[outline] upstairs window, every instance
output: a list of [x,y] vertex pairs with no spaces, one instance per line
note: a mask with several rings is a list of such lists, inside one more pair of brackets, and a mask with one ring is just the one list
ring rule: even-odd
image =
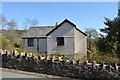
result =
[[57,46],[64,46],[64,37],[57,37]]
[[34,46],[34,39],[33,38],[29,38],[28,41],[28,46]]

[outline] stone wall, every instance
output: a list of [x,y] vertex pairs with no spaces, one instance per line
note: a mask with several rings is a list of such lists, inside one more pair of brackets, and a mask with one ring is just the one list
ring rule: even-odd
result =
[[110,78],[115,79],[120,79],[120,66],[116,66],[118,65],[116,64],[115,63],[111,65],[112,64],[103,64],[105,63],[98,64],[94,61],[93,63],[88,63],[87,59],[85,62],[81,63],[77,60],[78,61],[72,61],[63,59],[62,57],[56,58],[54,55],[53,57],[49,56],[45,57],[41,56],[38,57],[34,55],[31,54],[33,53],[27,53],[23,52],[19,54],[17,51],[14,51],[10,52],[6,50],[0,50],[0,52],[2,56],[2,67],[5,68],[18,69],[20,70],[33,72],[47,74],[62,76],[73,78],[78,78],[82,79],[91,78],[103,78],[101,79],[105,78],[112,79]]

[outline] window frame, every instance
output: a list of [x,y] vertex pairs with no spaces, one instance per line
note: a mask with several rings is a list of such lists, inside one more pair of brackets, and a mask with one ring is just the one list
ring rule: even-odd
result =
[[57,46],[64,46],[64,37],[57,37]]
[[[30,47],[34,46],[34,38],[28,38],[28,46]],[[31,39],[32,41],[30,41]],[[30,43],[32,42],[32,44]]]

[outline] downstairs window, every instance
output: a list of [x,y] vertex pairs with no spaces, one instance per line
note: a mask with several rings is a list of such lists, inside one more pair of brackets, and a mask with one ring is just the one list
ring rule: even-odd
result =
[[28,41],[28,46],[34,46],[34,38],[29,38]]

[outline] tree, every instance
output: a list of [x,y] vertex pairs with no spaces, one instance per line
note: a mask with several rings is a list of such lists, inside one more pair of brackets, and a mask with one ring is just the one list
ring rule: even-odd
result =
[[17,29],[17,22],[13,19],[7,23],[8,27],[9,30],[13,30]]
[[[105,52],[110,53],[120,53],[120,18],[116,18],[113,20],[111,20],[107,18],[104,19],[107,20],[103,23],[108,27],[106,27],[102,29],[99,30],[107,35],[102,35],[102,37],[101,38],[103,39],[104,37],[104,40],[102,40],[104,42],[106,46],[105,47],[103,51],[104,51],[105,54]],[[101,47],[98,47],[99,52],[102,46],[101,44]],[[99,42],[101,39],[98,41],[98,44]]]
[[33,27],[37,25],[39,22],[38,20],[34,18],[35,19],[31,20],[31,26],[33,26]]
[[31,19],[26,18],[24,22],[23,21],[24,28],[25,30],[29,28],[31,24],[29,23],[31,23],[30,20]]
[[88,38],[87,37],[88,42],[87,40],[88,44],[88,48],[90,48],[91,50],[92,42],[94,43],[95,38],[98,36],[98,33],[95,29],[91,28],[86,28],[85,33],[87,34]]
[[98,32],[93,28],[86,28],[85,32],[88,36],[90,38],[94,38],[98,36]]
[[24,22],[23,21],[24,28],[25,30],[29,28],[30,27],[34,27],[40,22],[38,20],[34,18],[35,19],[30,20],[32,19],[26,18]]
[[13,20],[9,21],[7,25],[8,25],[8,30],[10,30],[9,34],[8,39],[12,41],[14,40],[14,32],[17,28],[17,21],[16,23],[15,19],[11,19]]
[[2,14],[0,14],[0,20],[1,28],[5,28],[7,24],[7,20],[5,16]]

